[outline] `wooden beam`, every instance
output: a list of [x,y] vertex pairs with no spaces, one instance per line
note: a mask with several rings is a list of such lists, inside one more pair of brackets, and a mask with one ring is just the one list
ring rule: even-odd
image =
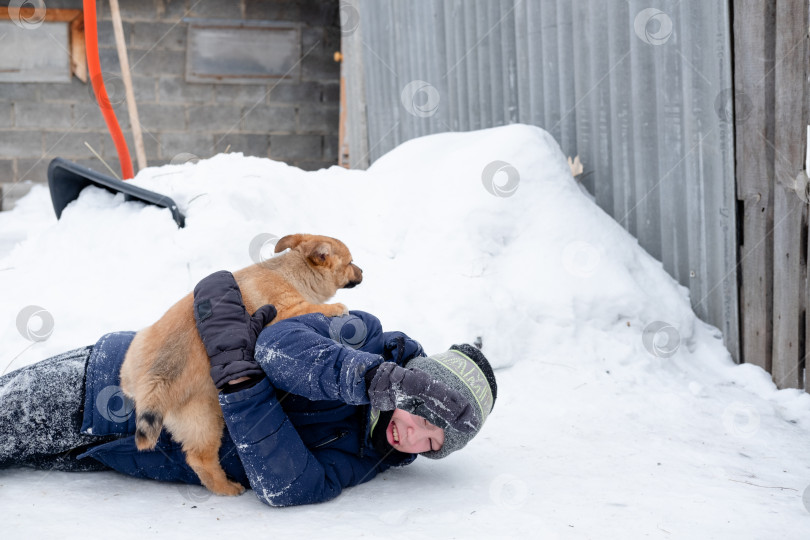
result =
[[[733,2],[733,26],[735,117],[735,154],[737,186],[737,198],[740,202],[742,238],[739,255],[741,270],[740,317],[741,361],[757,365],[770,372],[772,367],[772,313],[773,257],[772,233],[773,227],[773,165],[772,161],[773,91],[772,74],[776,0],[740,0]],[[750,111],[743,110],[744,104]]]
[[[77,17],[81,18],[82,14],[82,10],[70,9],[56,9],[50,8],[44,9],[44,13],[37,14],[37,10],[32,7],[21,7],[18,14],[14,12],[16,16],[33,22],[34,16],[36,21],[47,22],[71,22]],[[0,7],[0,19],[10,20],[9,7]]]
[[70,21],[70,45],[71,67],[72,73],[80,80],[84,83],[88,83],[87,61],[83,18],[80,11],[79,15]]
[[797,185],[796,179],[804,169],[807,121],[805,102],[807,47],[807,6],[805,0],[777,0],[774,83],[774,293],[773,378],[779,388],[801,388],[803,384],[800,365],[804,352],[799,344],[804,342],[805,327],[800,328],[805,305],[803,281],[806,275],[805,248],[801,242],[806,240],[803,229],[806,225],[807,198],[804,183]]
[[338,148],[338,165],[345,168],[350,168],[349,159],[350,152],[348,139],[346,133],[347,113],[346,94],[346,77],[344,73],[345,69],[343,63],[343,57],[342,53],[335,53],[335,60],[341,62],[340,91],[340,106],[339,125]]
[[[87,67],[83,17],[83,11],[74,9],[54,9],[50,8],[44,9],[38,13],[36,9],[31,7],[22,7],[13,12],[14,16],[33,22],[62,22],[69,23],[69,40],[71,73],[84,83],[87,83]],[[0,20],[12,20],[8,7],[0,7]]]

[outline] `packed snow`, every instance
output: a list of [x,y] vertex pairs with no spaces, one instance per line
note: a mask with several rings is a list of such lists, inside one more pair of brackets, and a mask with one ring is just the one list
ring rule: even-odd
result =
[[46,187],[36,187],[10,212],[0,214],[0,373],[97,340],[105,332],[144,328],[211,271],[242,268],[272,252],[272,238],[301,231],[343,239],[364,271],[362,285],[339,292],[334,301],[378,315],[386,330],[402,330],[421,342],[428,353],[444,351],[453,343],[478,341],[497,369],[498,399],[482,433],[463,450],[441,461],[422,459],[405,468],[392,470],[321,505],[280,509],[263,506],[251,491],[234,498],[211,496],[201,488],[134,479],[115,473],[61,473],[20,469],[0,471],[0,502],[3,538],[34,536],[139,538],[152,533],[195,538],[241,537],[422,538],[769,538],[810,538],[810,395],[798,390],[776,390],[768,373],[751,365],[734,365],[719,331],[696,318],[684,289],[578,186],[555,140],[539,127],[515,125],[479,131],[433,135],[406,142],[361,172],[336,167],[310,173],[269,160],[224,153],[203,161],[143,169],[132,182],[172,197],[186,215],[186,228],[177,228],[169,212],[89,187],[56,221]]

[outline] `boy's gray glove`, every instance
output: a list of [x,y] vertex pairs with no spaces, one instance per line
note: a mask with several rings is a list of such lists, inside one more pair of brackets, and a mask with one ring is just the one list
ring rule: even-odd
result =
[[432,378],[425,372],[414,368],[404,368],[393,362],[384,362],[366,375],[369,399],[372,407],[381,411],[389,411],[397,408],[426,419],[443,429],[449,426],[461,432],[474,431],[474,411],[472,406],[459,392]]

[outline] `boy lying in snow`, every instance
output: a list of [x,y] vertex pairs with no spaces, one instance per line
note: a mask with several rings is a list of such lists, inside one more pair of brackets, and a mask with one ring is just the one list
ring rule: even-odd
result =
[[[221,319],[198,328],[205,343],[214,340],[220,350],[241,350],[246,354],[220,354],[213,357],[211,373],[217,384],[226,426],[220,451],[220,463],[231,478],[254,489],[261,501],[276,507],[320,502],[335,498],[343,488],[363,483],[390,467],[411,464],[418,454],[439,459],[464,446],[479,432],[494,404],[497,388],[492,368],[482,353],[472,345],[455,345],[448,351],[427,358],[420,344],[400,332],[383,332],[378,318],[359,310],[335,319],[314,313],[285,320],[264,328],[249,316],[239,320],[218,314],[215,307],[212,317]],[[70,351],[0,377],[0,468],[23,466],[66,471],[116,470],[135,477],[199,484],[197,476],[186,463],[180,447],[164,429],[155,450],[139,452],[134,445],[135,413],[120,389],[119,369],[135,332],[118,332],[105,335],[94,345]],[[220,283],[202,281],[198,286],[217,307],[217,298],[225,292]],[[249,344],[228,338],[247,331],[254,338]],[[227,360],[234,357],[254,359],[261,369],[251,362]]]

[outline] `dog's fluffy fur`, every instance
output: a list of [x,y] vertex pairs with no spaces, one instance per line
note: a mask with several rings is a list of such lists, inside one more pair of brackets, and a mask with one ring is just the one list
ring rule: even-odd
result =
[[[153,449],[163,426],[181,443],[188,463],[209,490],[220,495],[238,495],[244,491],[243,486],[228,479],[220,465],[218,455],[224,422],[215,387],[209,373],[210,367],[206,351],[197,331],[193,311],[193,294],[189,293],[167,311],[159,321],[137,333],[126,355],[121,371],[121,386],[127,396],[134,400],[136,415],[136,444],[139,450]],[[234,276],[240,288],[245,306],[250,315],[265,304],[273,304],[278,312],[273,322],[299,315],[318,312],[331,317],[346,314],[348,309],[342,304],[324,304],[338,289],[352,287],[362,281],[362,271],[353,262],[348,248],[338,240],[323,236],[296,234],[283,237],[275,247],[276,254],[290,247],[289,252],[235,272]]]

